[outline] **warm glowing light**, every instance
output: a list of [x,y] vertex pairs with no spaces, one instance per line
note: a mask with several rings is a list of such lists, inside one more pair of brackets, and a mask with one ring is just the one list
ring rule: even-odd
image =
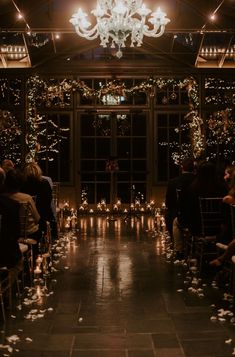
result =
[[216,14],[214,13],[209,16],[209,17],[211,21],[215,21],[216,19]]
[[19,12],[17,15],[17,17],[19,20],[23,19],[23,15]]
[[142,0],[98,0],[96,9],[94,9],[90,12],[96,17],[96,24],[91,29],[91,23],[87,20],[88,15],[79,8],[77,12],[72,15],[70,22],[73,24],[78,35],[89,40],[93,40],[100,36],[100,43],[102,47],[107,47],[108,44],[111,44],[111,48],[117,47],[118,49],[116,56],[121,59],[122,55],[122,48],[126,47],[126,43],[129,38],[130,42],[130,48],[135,46],[139,47],[142,45],[144,36],[151,37],[158,37],[162,36],[165,30],[165,27],[170,21],[158,6],[156,12],[152,12],[150,9],[146,8],[145,4],[142,4]]

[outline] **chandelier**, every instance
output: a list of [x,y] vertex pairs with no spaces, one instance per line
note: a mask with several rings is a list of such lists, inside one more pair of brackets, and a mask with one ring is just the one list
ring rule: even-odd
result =
[[126,47],[126,42],[129,37],[130,39],[130,48],[135,46],[139,47],[142,45],[144,36],[151,37],[158,37],[162,36],[165,30],[165,26],[170,22],[165,13],[159,8],[154,13],[142,3],[142,0],[97,0],[97,7],[90,12],[96,17],[96,23],[93,28],[87,18],[87,14],[85,13],[79,8],[77,12],[72,15],[70,21],[74,26],[78,35],[89,40],[93,40],[100,36],[100,45],[106,48],[108,43],[111,43],[111,48],[118,48],[116,55],[118,58],[122,58],[122,48]]

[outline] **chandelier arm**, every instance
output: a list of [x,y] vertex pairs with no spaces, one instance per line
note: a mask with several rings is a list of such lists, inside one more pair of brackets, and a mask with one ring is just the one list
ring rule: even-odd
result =
[[79,36],[85,38],[89,40],[93,40],[97,38],[99,36],[98,25],[96,24],[93,28],[89,30],[83,29],[80,26],[76,25],[75,28],[76,31]]
[[162,24],[160,28],[158,28],[160,27],[155,25],[153,29],[152,30],[146,29],[143,30],[143,34],[148,37],[158,37],[162,36],[165,30],[165,26],[163,25]]

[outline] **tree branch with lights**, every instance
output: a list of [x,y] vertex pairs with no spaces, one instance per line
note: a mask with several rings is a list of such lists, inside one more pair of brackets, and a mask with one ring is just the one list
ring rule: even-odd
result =
[[[37,76],[29,78],[27,82],[27,110],[26,125],[27,123],[26,131],[25,142],[27,149],[27,153],[25,161],[30,161],[38,157],[42,160],[49,159],[49,161],[53,161],[54,159],[53,153],[59,154],[58,146],[61,140],[65,139],[62,132],[68,131],[68,128],[61,128],[55,123],[51,120],[47,120],[45,115],[40,115],[38,112],[38,103],[42,103],[44,100],[48,100],[48,96],[50,92],[47,87],[46,82],[41,79]],[[50,134],[48,134],[47,126],[50,126]],[[46,136],[46,144],[43,143]],[[58,96],[58,89],[56,94]]]
[[18,163],[21,159],[20,144],[21,128],[17,120],[10,111],[0,109],[0,134],[1,132],[0,139],[0,162],[4,159],[11,159],[14,163]]

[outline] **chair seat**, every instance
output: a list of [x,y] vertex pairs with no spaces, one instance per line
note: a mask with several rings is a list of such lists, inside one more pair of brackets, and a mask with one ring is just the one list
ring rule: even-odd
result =
[[196,237],[195,238],[196,240],[200,242],[200,241],[204,243],[206,243],[215,242],[217,239],[216,235],[211,235],[213,236]]
[[220,242],[216,243],[216,247],[222,250],[227,250],[228,247],[229,246],[222,243],[218,243]]
[[34,245],[38,243],[37,242],[35,239],[29,238],[19,238],[18,242],[21,243],[30,245]]
[[22,254],[26,252],[27,250],[28,252],[28,245],[27,244],[19,243],[19,247]]
[[52,255],[48,252],[44,253],[42,255],[43,258],[48,258]]

